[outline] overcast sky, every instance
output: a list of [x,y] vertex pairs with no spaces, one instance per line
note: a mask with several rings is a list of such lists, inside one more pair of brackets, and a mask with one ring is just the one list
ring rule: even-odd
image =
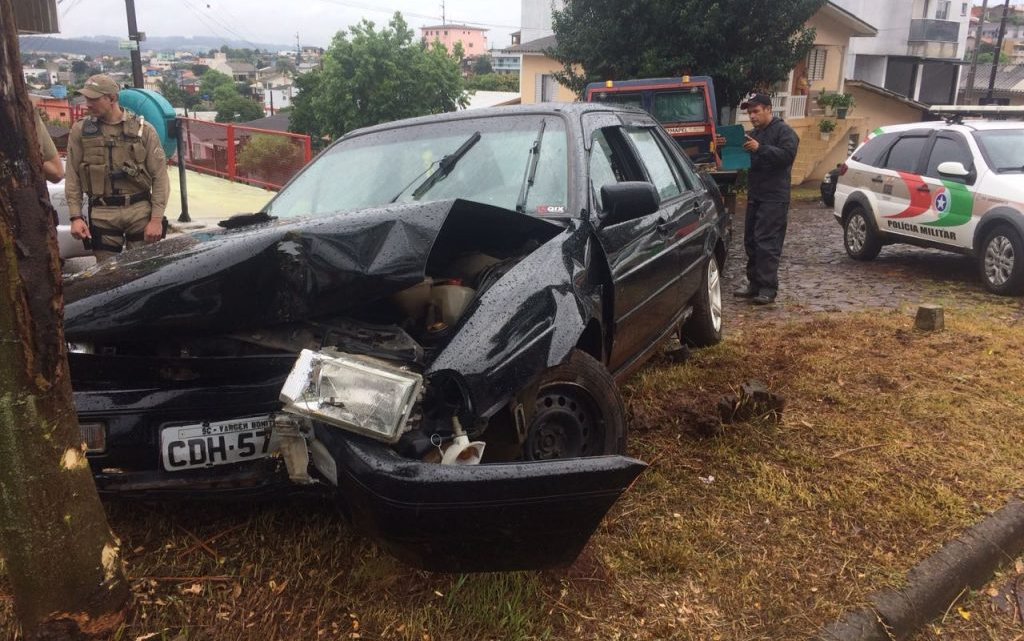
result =
[[[365,17],[380,26],[385,25],[394,11],[400,11],[419,37],[418,28],[429,24],[441,24],[442,0],[311,0],[135,0],[137,23],[140,31],[156,36],[212,36],[226,39],[295,46],[296,32],[302,45],[327,46],[334,34]],[[126,7],[124,0],[58,0],[60,37],[73,37],[105,35],[125,38],[127,33]],[[463,23],[488,29],[488,46],[503,47],[510,45],[510,33],[519,29],[520,2],[506,0],[444,0],[446,23]]]

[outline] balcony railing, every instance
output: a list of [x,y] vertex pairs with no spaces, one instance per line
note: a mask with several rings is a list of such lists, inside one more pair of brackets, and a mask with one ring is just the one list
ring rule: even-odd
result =
[[956,43],[959,39],[960,23],[955,21],[930,19],[911,19],[909,42],[933,42]]

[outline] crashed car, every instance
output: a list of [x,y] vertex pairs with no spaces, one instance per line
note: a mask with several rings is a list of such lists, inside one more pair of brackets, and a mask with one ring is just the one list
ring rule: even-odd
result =
[[695,347],[719,342],[722,330],[720,275],[729,244],[730,221],[714,182],[695,170],[660,126],[643,112],[591,104],[481,110],[402,121],[351,132],[324,151],[259,212],[223,221],[227,229],[183,234],[121,255],[65,281],[66,327],[76,408],[98,489],[103,493],[154,497],[174,493],[231,495],[302,486],[326,487],[338,496],[353,520],[400,558],[421,568],[451,571],[539,568],[572,563],[610,506],[644,469],[645,463],[625,456],[626,419],[616,382],[643,364],[663,340],[676,334]]

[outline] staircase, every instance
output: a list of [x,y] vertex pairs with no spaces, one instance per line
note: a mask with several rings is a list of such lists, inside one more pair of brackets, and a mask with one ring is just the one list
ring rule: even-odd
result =
[[[790,123],[800,138],[800,145],[792,170],[792,184],[796,185],[802,183],[815,174],[822,162],[831,157],[846,157],[850,131],[859,128],[864,118],[831,119],[836,122],[836,128],[832,131],[828,140],[822,140],[817,124],[824,118],[816,116]],[[842,154],[837,150],[842,149]],[[831,166],[824,171],[830,170]]]

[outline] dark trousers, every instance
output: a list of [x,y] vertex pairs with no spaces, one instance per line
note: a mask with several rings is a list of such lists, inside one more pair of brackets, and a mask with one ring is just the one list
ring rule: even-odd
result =
[[789,202],[765,202],[750,200],[747,205],[745,218],[744,245],[747,258],[747,278],[750,283],[759,293],[774,297],[778,289],[778,269],[787,227]]

